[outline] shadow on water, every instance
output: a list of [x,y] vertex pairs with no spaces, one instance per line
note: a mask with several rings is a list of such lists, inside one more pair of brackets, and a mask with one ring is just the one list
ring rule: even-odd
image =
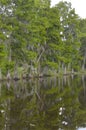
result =
[[34,79],[36,80],[31,79],[27,81],[25,79],[24,81],[2,82],[0,84],[0,130],[82,130],[79,128],[85,128],[86,126],[86,77],[82,75],[83,76],[66,76],[58,78],[59,77],[46,78]]

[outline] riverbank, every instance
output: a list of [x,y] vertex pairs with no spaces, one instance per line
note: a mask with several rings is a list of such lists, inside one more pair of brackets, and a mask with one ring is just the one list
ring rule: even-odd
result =
[[86,71],[82,72],[75,72],[61,73],[57,73],[53,74],[55,73],[47,74],[33,75],[24,76],[18,77],[19,76],[13,77],[5,77],[1,79],[0,80],[1,81],[8,81],[13,80],[14,81],[23,80],[36,79],[44,78],[49,77],[55,77],[68,76],[81,75],[86,75]]

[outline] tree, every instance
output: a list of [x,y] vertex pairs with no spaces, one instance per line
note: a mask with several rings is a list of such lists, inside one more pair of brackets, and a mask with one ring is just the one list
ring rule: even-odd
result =
[[[82,42],[80,32],[79,17],[75,12],[75,10],[71,7],[71,3],[63,2],[58,3],[55,7],[50,7],[50,0],[42,0],[44,1],[38,0],[10,0],[6,1],[6,0],[2,1],[2,0],[0,2],[0,26],[1,24],[0,33],[0,41],[3,46],[1,50],[3,51],[3,47],[4,48],[6,55],[3,60],[3,64],[5,75],[11,75],[15,77],[22,76],[26,77],[27,74],[33,75],[35,74],[40,75],[44,73],[55,72],[61,72],[67,73],[67,71],[69,71],[73,70],[78,71],[80,67],[81,59],[80,44],[81,46],[80,42]],[[84,52],[83,64],[85,69],[85,61],[86,61],[85,57],[86,57]]]
[[66,68],[71,69],[71,68],[77,70],[77,67],[75,66],[78,66],[79,58],[79,51],[80,45],[78,33],[79,23],[78,21],[79,19],[78,15],[76,14],[74,9],[72,9],[70,1],[69,3],[65,2],[59,2],[56,6],[59,10],[60,16],[61,28],[61,32],[60,32],[63,44],[63,49],[61,54],[62,58],[61,57],[62,62],[61,64],[63,69],[65,70],[68,69]]
[[86,68],[86,19],[80,19],[79,30],[80,28],[80,43],[81,41],[80,53],[82,57],[81,64],[83,72]]

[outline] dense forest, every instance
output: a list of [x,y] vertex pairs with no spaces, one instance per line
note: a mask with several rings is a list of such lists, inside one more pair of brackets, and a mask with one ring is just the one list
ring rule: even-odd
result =
[[0,0],[0,79],[8,78],[22,78],[36,76],[48,75],[55,74],[62,74],[84,72],[86,71],[86,19],[83,19],[78,16],[75,11],[72,7],[70,2],[64,2],[62,1],[57,4],[53,7],[51,7],[51,3],[50,0]]

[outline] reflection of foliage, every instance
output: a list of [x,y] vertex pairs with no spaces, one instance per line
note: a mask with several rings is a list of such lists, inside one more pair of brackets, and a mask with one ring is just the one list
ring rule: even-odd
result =
[[12,101],[13,97],[13,90],[11,87],[9,90],[8,86],[9,88],[9,84],[8,82],[6,87],[6,84],[3,84],[3,87],[1,87],[0,92],[1,93],[0,98],[0,128],[1,130],[4,129],[5,125],[6,126],[9,119],[6,119],[9,117],[10,109],[9,103],[11,99]]
[[84,109],[86,108],[86,90],[82,89],[79,94],[79,100]]
[[[71,78],[67,78],[67,82],[64,81],[64,78],[60,78],[56,79],[52,78],[48,79],[43,79],[26,82],[15,82],[13,87],[11,86],[8,88],[3,85],[1,93],[0,104],[0,105],[4,107],[2,108],[0,106],[0,111],[3,109],[4,111],[4,113],[0,113],[0,119],[2,124],[1,127],[3,128],[5,123],[7,122],[7,127],[9,123],[11,126],[11,130],[19,130],[23,129],[38,130],[56,130],[60,128],[67,130],[67,129],[74,130],[75,130],[77,125],[77,127],[81,126],[86,123],[86,113],[85,106],[83,106],[84,102],[82,95],[82,90],[80,86],[77,86],[77,84],[81,84],[81,83],[80,79],[76,77],[73,81]],[[59,81],[60,79],[60,84],[58,83]],[[4,120],[8,119],[7,120],[7,121]],[[70,81],[69,83],[68,80]]]

